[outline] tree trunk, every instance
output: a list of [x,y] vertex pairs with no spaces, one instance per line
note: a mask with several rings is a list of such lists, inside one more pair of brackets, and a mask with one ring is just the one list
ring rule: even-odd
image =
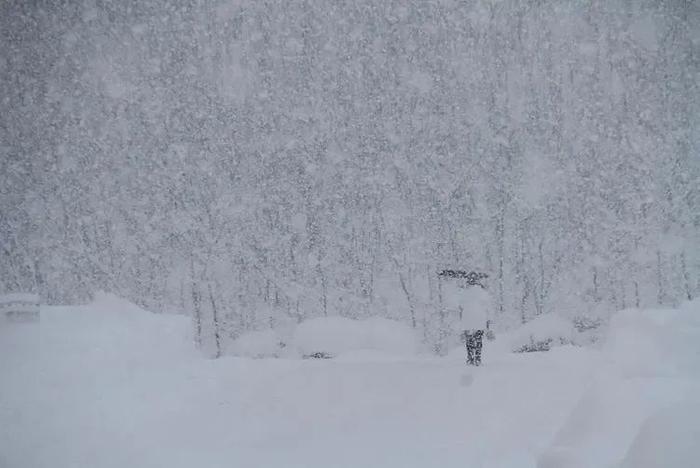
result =
[[594,291],[594,301],[597,302],[600,300],[598,286],[598,276],[597,269],[594,265],[593,270],[593,277],[592,279]]
[[684,286],[686,297],[689,301],[693,299],[689,275],[687,267],[686,260],[685,252],[683,251],[680,255],[681,268],[684,281]]
[[543,242],[541,239],[538,245],[539,273],[539,287],[534,294],[535,298],[535,305],[536,313],[538,316],[542,314],[544,310],[545,282],[544,275],[545,277],[545,271],[543,249]]
[[201,305],[201,297],[199,293],[195,279],[194,266],[194,260],[191,258],[190,268],[191,282],[192,280],[191,289],[193,308],[193,314],[195,325],[195,343],[198,348],[201,348],[202,344],[202,328]]
[[212,310],[213,321],[216,351],[215,358],[221,357],[221,344],[220,329],[220,325],[217,308],[214,297],[210,282],[208,284],[208,289]]
[[326,277],[323,272],[320,266],[319,267],[319,271],[321,276],[322,288],[322,305],[323,315],[326,316],[328,315],[327,308],[327,282]]
[[416,322],[415,307],[413,299],[410,293],[405,280],[404,276],[400,273],[397,275],[399,276],[400,284],[409,304],[409,311],[410,309],[412,327],[415,329],[416,327]]
[[526,275],[523,286],[523,293],[521,299],[520,313],[521,317],[521,323],[524,324],[527,322],[526,311],[527,301],[530,291],[530,284],[529,279]]
[[624,281],[620,281],[620,292],[621,302],[622,308],[623,310],[627,308],[626,299],[625,283]]
[[195,329],[195,342],[197,346],[201,348],[202,344],[202,327],[201,308],[201,304],[200,295],[197,289],[196,283],[193,280],[192,285],[192,297],[194,313]]
[[658,249],[657,252],[657,304],[662,306],[665,294],[663,288],[662,269],[662,262],[661,253]]
[[503,315],[505,308],[504,267],[505,234],[504,217],[503,211],[501,211],[497,225],[498,247],[498,308],[499,316]]

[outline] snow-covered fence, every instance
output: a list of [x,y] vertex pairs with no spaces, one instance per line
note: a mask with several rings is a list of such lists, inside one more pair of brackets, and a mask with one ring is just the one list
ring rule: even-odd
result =
[[34,322],[39,321],[39,300],[38,296],[34,294],[18,293],[10,294],[0,295],[0,315],[6,322]]

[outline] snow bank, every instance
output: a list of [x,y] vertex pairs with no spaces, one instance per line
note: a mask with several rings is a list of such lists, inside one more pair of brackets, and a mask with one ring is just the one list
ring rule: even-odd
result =
[[[191,318],[182,316],[153,314],[111,294],[99,293],[92,304],[77,307],[49,306],[41,307],[42,320],[32,327],[0,327],[0,467],[82,466],[103,467],[130,466],[160,466],[138,457],[129,460],[129,453],[136,453],[143,444],[133,437],[143,425],[149,427],[149,436],[141,435],[137,438],[144,441],[166,428],[151,421],[154,408],[160,408],[159,418],[166,417],[173,407],[173,394],[183,391],[188,379],[181,371],[173,371],[172,364],[203,362],[193,346]],[[119,450],[109,450],[115,444],[122,444]]]
[[36,322],[40,320],[39,299],[36,294],[22,293],[12,293],[8,294],[0,295],[0,327],[3,323],[24,322]]
[[662,310],[649,311],[625,310],[614,315],[609,326],[607,339],[604,345],[604,349],[619,366],[627,377],[655,375],[659,371],[663,372],[665,368],[665,362],[669,360],[669,352],[664,346],[665,337],[662,322],[658,319],[671,312]]
[[593,381],[575,406],[557,433],[550,448],[540,456],[538,468],[590,468],[606,466],[605,462],[611,460],[619,462],[632,441],[640,426],[648,414],[665,405],[670,404],[678,397],[679,391],[678,383],[658,380],[621,379],[614,374],[603,376],[592,376]]
[[679,309],[649,309],[643,310],[631,309],[618,312],[611,318],[604,349],[625,376],[632,377],[636,376],[669,375],[691,371],[700,374],[700,348],[697,344],[697,340],[700,335],[700,299],[683,304]]
[[[41,335],[43,340],[51,342],[51,346],[55,346],[75,352],[84,353],[83,359],[127,359],[139,361],[188,356],[192,357],[197,355],[194,345],[191,318],[182,315],[160,314],[150,312],[128,301],[110,293],[98,292],[90,305],[75,307],[46,307],[42,309]],[[70,346],[65,340],[74,340]]]
[[697,344],[700,337],[700,301],[694,301],[676,309],[637,310],[633,309],[618,312],[612,317],[603,346],[600,350],[597,374],[591,376],[591,383],[562,425],[549,448],[542,453],[538,461],[538,468],[578,468],[616,465],[622,463],[622,467],[680,467],[697,465],[700,453],[688,440],[698,441],[699,406],[681,402],[700,391],[700,348]]
[[359,321],[341,317],[322,317],[303,322],[297,327],[293,338],[296,349],[303,355],[311,355],[317,353],[323,353],[333,356],[360,350],[371,350],[394,354],[415,354],[418,349],[416,337],[410,327],[395,321],[378,317],[374,317]]
[[691,403],[686,400],[658,411],[645,420],[619,468],[685,468],[698,465],[700,461],[700,448],[697,444],[700,440],[700,402]]

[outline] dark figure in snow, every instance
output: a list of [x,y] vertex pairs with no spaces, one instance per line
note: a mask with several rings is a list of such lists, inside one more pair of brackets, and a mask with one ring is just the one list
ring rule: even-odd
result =
[[481,366],[481,355],[482,351],[484,330],[476,329],[478,330],[465,330],[463,333],[463,340],[465,343],[467,351],[467,364],[470,365]]

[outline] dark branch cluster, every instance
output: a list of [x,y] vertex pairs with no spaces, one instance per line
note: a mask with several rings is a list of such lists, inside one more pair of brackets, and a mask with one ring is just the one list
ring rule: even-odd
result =
[[465,280],[466,284],[470,286],[474,286],[477,285],[483,287],[482,281],[488,278],[489,274],[472,271],[445,269],[439,272],[438,271],[438,276],[446,278],[455,279],[461,279]]

